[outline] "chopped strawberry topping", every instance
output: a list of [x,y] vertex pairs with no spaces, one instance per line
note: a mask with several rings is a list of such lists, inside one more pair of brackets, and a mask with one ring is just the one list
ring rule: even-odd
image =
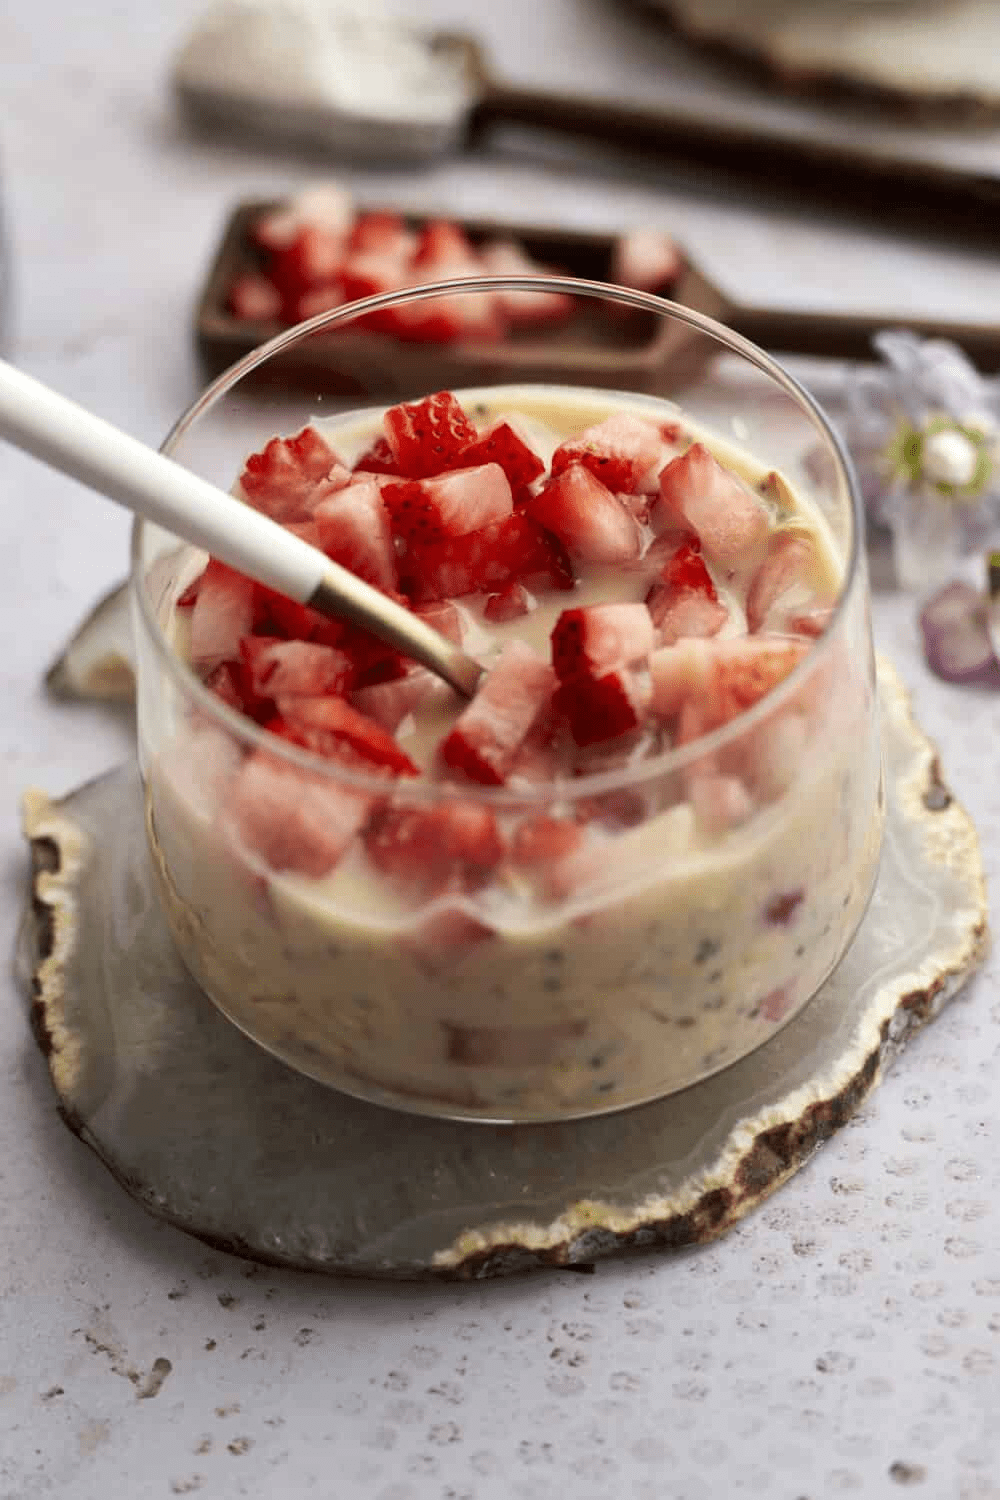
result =
[[210,558],[198,586],[198,591],[191,614],[190,635],[190,656],[195,667],[201,669],[212,668],[224,661],[238,660],[240,640],[252,630],[254,611],[254,584],[244,576],[214,558]]
[[650,525],[659,533],[680,521],[698,536],[705,558],[727,578],[749,576],[761,560],[769,532],[768,514],[760,500],[732,473],[721,465],[703,444],[696,443],[665,467],[660,477],[661,492],[650,513]]
[[465,451],[477,438],[476,430],[451,392],[441,391],[415,404],[402,404],[391,408],[385,413],[384,426],[389,446],[401,473],[410,478],[424,478],[458,466]]
[[277,871],[290,871],[318,879],[335,867],[368,816],[371,799],[350,788],[337,785],[331,777],[314,776],[259,750],[247,759],[233,783],[224,816],[242,844]]
[[254,583],[254,628],[259,633],[275,634],[289,639],[306,640],[317,639],[326,644],[335,644],[344,631],[345,627],[314,610],[272,590],[261,584]]
[[240,653],[247,670],[252,691],[260,697],[274,700],[285,695],[312,697],[344,692],[348,689],[354,675],[354,665],[346,654],[334,647],[300,640],[284,641],[255,636],[245,636],[240,645]]
[[605,564],[629,562],[637,558],[641,550],[641,532],[634,518],[611,491],[581,463],[572,463],[558,475],[551,478],[527,508],[526,514],[556,535],[563,543],[571,557],[587,562]]
[[684,543],[674,551],[663,565],[658,580],[652,585],[646,599],[648,610],[664,644],[670,644],[684,636],[714,636],[728,620],[728,612],[718,599],[717,591],[700,552],[700,544],[694,540]]
[[747,637],[728,640],[682,640],[653,653],[649,662],[652,681],[652,711],[660,717],[673,718],[689,703],[696,705],[700,720],[700,733],[720,726],[755,704],[789,675],[808,649],[805,642],[790,639]]
[[580,824],[566,818],[559,818],[548,815],[539,815],[524,820],[519,824],[511,841],[510,852],[512,862],[518,865],[528,867],[543,865],[562,858],[578,849],[584,837]]
[[388,482],[382,486],[382,499],[391,519],[394,533],[407,540],[425,544],[478,531],[510,515],[512,510],[511,488],[504,472],[496,463],[477,467],[455,469],[432,478],[399,483]]
[[242,493],[255,508],[282,522],[308,518],[311,505],[340,459],[313,426],[307,426],[293,438],[273,438],[261,452],[249,456],[239,480]]
[[519,748],[551,698],[555,679],[551,668],[525,642],[514,640],[506,645],[472,700],[462,712],[440,748],[444,763],[474,781],[486,784],[502,784]]
[[238,670],[232,662],[222,662],[204,679],[204,685],[230,707],[239,712],[246,712],[246,706],[244,695],[239,679]]
[[500,592],[488,596],[483,607],[484,618],[494,623],[504,623],[527,614],[531,608],[532,602],[531,597],[522,583],[516,581],[509,584]]
[[517,429],[517,418],[499,418],[463,453],[463,465],[499,464],[506,475],[513,492],[521,491],[546,470],[543,461]]
[[561,612],[552,632],[552,661],[557,676],[563,681],[580,673],[598,677],[614,668],[647,658],[656,643],[654,625],[645,604],[614,603],[575,608]]
[[775,531],[769,538],[766,556],[751,581],[747,596],[746,608],[748,629],[753,633],[765,629],[788,628],[790,619],[797,616],[807,617],[815,606],[829,606],[829,592],[824,588],[815,540],[801,532],[786,529]]
[[383,434],[379,434],[371,445],[359,458],[355,466],[355,473],[378,473],[399,476],[401,473],[387,439]]
[[438,679],[425,669],[415,669],[395,679],[366,686],[355,691],[351,696],[352,706],[393,734],[406,717],[425,699],[440,686]]
[[483,944],[497,936],[494,930],[459,906],[449,905],[432,908],[429,914],[400,941],[400,945],[426,973],[433,975],[455,967]]
[[552,457],[551,471],[553,475],[560,474],[571,465],[579,463],[589,470],[609,489],[616,492],[632,492],[636,490],[660,454],[663,445],[659,429],[651,422],[641,417],[626,413],[618,413],[587,429],[558,447]]
[[503,857],[504,846],[493,811],[468,802],[446,801],[434,807],[388,807],[376,814],[364,840],[369,858],[381,872],[426,895],[446,889],[473,889],[482,885]]
[[401,567],[401,588],[417,601],[460,597],[469,593],[498,591],[513,581],[521,581],[529,588],[567,590],[574,586],[574,573],[561,542],[523,513],[517,513],[498,523],[463,537],[447,539],[434,545],[414,547]]
[[395,593],[397,588],[396,562],[388,515],[377,483],[373,480],[357,479],[318,504],[313,513],[322,549],[328,556],[361,578],[388,592]]
[[281,696],[277,698],[280,720],[267,726],[272,732],[297,743],[317,754],[341,760],[370,772],[398,775],[417,775],[417,768],[388,732],[340,698]]
[[451,601],[443,600],[415,606],[413,612],[448,639],[461,646],[463,638],[463,627],[458,608]]
[[554,697],[556,709],[565,716],[575,743],[582,747],[617,738],[637,728],[644,718],[647,696],[637,675],[623,668],[597,677],[580,674],[561,683]]

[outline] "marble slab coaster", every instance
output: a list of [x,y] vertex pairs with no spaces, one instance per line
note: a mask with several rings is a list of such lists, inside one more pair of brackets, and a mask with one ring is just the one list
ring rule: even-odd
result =
[[138,771],[126,766],[54,803],[39,791],[26,797],[25,830],[33,851],[33,885],[19,945],[19,966],[32,995],[32,1017],[67,1125],[98,1154],[122,1186],[154,1214],[214,1245],[266,1263],[383,1277],[479,1277],[544,1265],[580,1264],[634,1247],[682,1246],[713,1239],[783,1183],[848,1118],[918,1026],[934,1018],[979,963],[986,949],[986,901],[979,848],[972,822],[947,790],[932,747],[911,717],[907,697],[891,667],[880,666],[889,810],[885,852],[873,903],[845,960],[809,1006],[765,1046],[720,1074],[658,1103],[595,1120],[561,1125],[499,1127],[415,1118],[346,1098],[298,1075],[260,1050],[222,1017],[194,984],[179,960],[158,909],[147,858]]

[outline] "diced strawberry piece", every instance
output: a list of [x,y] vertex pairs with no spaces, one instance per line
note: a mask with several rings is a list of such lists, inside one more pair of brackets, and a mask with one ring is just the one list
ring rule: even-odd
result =
[[580,463],[574,463],[549,481],[527,508],[526,514],[556,535],[572,557],[585,562],[615,564],[633,561],[641,553],[642,537],[637,523],[613,493]]
[[372,253],[388,255],[402,263],[412,258],[417,246],[417,237],[407,226],[401,215],[391,211],[369,210],[359,214],[355,220],[348,241],[349,252]]
[[412,668],[413,662],[400,654],[395,648],[361,626],[343,626],[337,645],[349,655],[356,668],[356,687],[360,688],[393,680],[406,674]]
[[616,242],[612,260],[611,279],[616,284],[636,289],[655,292],[669,288],[679,277],[683,269],[683,258],[673,239],[661,232],[648,229],[633,231],[620,236]]
[[526,439],[517,429],[517,418],[499,418],[462,454],[463,467],[484,464],[499,464],[508,478],[512,491],[516,492],[523,489],[545,472],[545,465]]
[[291,243],[302,228],[311,224],[343,237],[350,230],[354,215],[353,203],[348,191],[335,184],[327,183],[304,188],[283,205],[258,219],[250,231],[251,238],[261,247],[272,251],[280,249]]
[[406,717],[441,685],[440,680],[428,671],[417,668],[395,679],[366,686],[351,694],[351,703],[360,712],[393,734]]
[[483,612],[485,618],[493,623],[506,623],[513,619],[521,617],[529,612],[532,605],[531,597],[521,582],[516,581],[509,584],[500,593],[489,595],[484,604]]
[[240,489],[251,505],[281,522],[308,519],[311,505],[334,468],[343,469],[340,458],[313,426],[307,426],[290,438],[273,438],[260,452],[249,455],[240,478]]
[[259,322],[273,322],[281,317],[283,305],[282,294],[269,278],[258,272],[244,272],[237,275],[230,284],[226,297],[226,305],[234,317],[242,321]]
[[290,323],[298,323],[332,310],[344,304],[347,300],[341,284],[338,282],[311,288],[285,303],[286,320]]
[[551,470],[554,477],[574,464],[581,464],[588,469],[610,490],[617,492],[630,492],[636,490],[660,454],[663,445],[659,431],[655,424],[637,415],[618,413],[591,427],[560,445],[553,454]]
[[613,603],[574,608],[561,613],[551,633],[553,667],[560,680],[564,681],[580,673],[597,677],[615,668],[645,659],[656,645],[655,628],[645,604]]
[[449,640],[458,645],[462,644],[464,634],[461,616],[456,606],[448,600],[443,600],[415,606],[412,612]]
[[[501,310],[513,323],[526,322],[549,322],[563,320],[573,312],[573,298],[567,294],[540,289],[527,291],[505,291],[498,294]],[[490,241],[479,247],[479,256],[483,266],[492,275],[514,276],[549,275],[554,269],[536,261],[515,241],[506,239]]]
[[222,662],[204,679],[204,685],[230,707],[241,713],[246,710],[237,672],[232,662]]
[[385,435],[380,434],[355,463],[355,473],[375,473],[399,476],[401,473]]
[[188,584],[177,599],[176,608],[184,610],[192,608],[196,602],[204,574],[204,570],[197,577]]
[[700,544],[696,540],[683,544],[672,553],[662,567],[658,581],[652,585],[646,599],[646,605],[663,644],[670,644],[685,636],[709,637],[715,635],[727,621],[729,614],[718,598],[714,583],[700,553]]
[[499,465],[489,464],[472,469],[460,468],[423,481],[384,482],[381,492],[382,501],[391,518],[393,532],[407,541],[426,545],[448,537],[463,536],[502,520],[512,513],[512,497],[509,482]]
[[323,551],[335,561],[365,580],[386,591],[395,593],[397,586],[395,554],[388,517],[378,485],[372,480],[357,479],[318,504],[313,513]]
[[386,808],[376,814],[365,836],[365,848],[376,868],[405,886],[426,895],[448,889],[472,890],[482,885],[503,858],[504,845],[493,811],[468,802],[446,801],[432,807]]
[[344,245],[342,235],[319,225],[305,224],[298,230],[290,241],[271,251],[268,273],[271,281],[286,301],[296,298],[302,293],[335,281],[341,269],[344,258]]
[[273,700],[289,695],[294,696],[317,697],[327,694],[347,692],[351,684],[355,668],[349,657],[337,648],[312,642],[275,640],[265,637],[245,636],[240,645],[241,657],[247,669],[252,690],[259,696]]
[[318,879],[334,868],[369,815],[371,799],[351,788],[336,785],[332,777],[318,777],[283,763],[276,756],[257,751],[247,759],[233,784],[223,816],[242,844],[276,871],[289,871]]
[[454,968],[483,944],[496,936],[495,931],[459,906],[432,907],[430,914],[399,940],[399,946],[426,972],[433,975]]
[[707,773],[691,776],[688,786],[688,797],[692,804],[699,824],[706,832],[716,835],[747,822],[755,810],[755,804],[742,781],[734,776]]
[[348,762],[370,772],[394,775],[418,775],[417,768],[388,732],[340,698],[279,696],[277,700],[281,723],[268,726],[272,731],[301,744],[315,753]]
[[755,704],[789,675],[808,649],[804,641],[781,638],[747,637],[730,640],[682,640],[653,653],[649,662],[652,682],[652,711],[662,718],[673,718],[691,701],[698,707],[705,731],[720,726]]
[[213,668],[223,661],[238,660],[240,639],[252,631],[254,610],[254,586],[251,580],[214,558],[210,558],[199,583],[198,594],[191,614],[190,635],[190,655],[193,666],[201,670]]
[[596,678],[582,674],[561,683],[554,697],[555,706],[567,721],[574,740],[581,747],[617,738],[637,728],[645,717],[648,694],[637,674],[624,669],[610,672]]
[[754,575],[748,590],[746,608],[748,629],[752,633],[765,629],[787,628],[788,618],[798,615],[807,616],[813,605],[828,606],[830,601],[815,540],[801,531],[781,529],[773,532],[769,538],[766,557]]
[[518,826],[511,841],[510,854],[513,863],[520,866],[533,867],[556,861],[577,850],[585,836],[579,824],[569,819],[544,815],[538,815],[523,820]]
[[269,633],[290,639],[305,640],[321,640],[325,644],[336,644],[346,627],[310,608],[286,597],[256,582],[254,588],[254,630],[258,633]]
[[751,576],[762,557],[770,529],[767,511],[759,499],[736,476],[721,465],[704,445],[696,442],[682,455],[667,465],[660,476],[660,496],[650,512],[650,523],[657,533],[676,523],[678,517],[697,535],[706,559],[727,578]]
[[551,588],[566,591],[574,586],[574,573],[560,541],[521,512],[499,523],[463,537],[451,538],[434,545],[414,547],[402,568],[401,588],[418,601],[458,597],[474,592],[495,592],[513,581],[520,581],[533,590]]
[[477,440],[477,431],[451,392],[441,391],[413,404],[404,403],[390,408],[385,414],[384,425],[389,447],[402,474],[411,478],[425,478],[459,466],[466,449]]
[[555,679],[551,668],[524,642],[515,639],[505,646],[472,700],[463,711],[440,748],[444,763],[474,781],[486,784],[502,784],[519,748],[551,698]]

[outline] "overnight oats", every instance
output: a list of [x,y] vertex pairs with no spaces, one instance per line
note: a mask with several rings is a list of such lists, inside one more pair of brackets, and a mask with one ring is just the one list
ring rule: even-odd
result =
[[[243,451],[234,491],[461,643],[488,670],[471,702],[367,633],[290,602],[186,546],[137,543],[140,738],[151,850],[164,910],[183,959],[208,996],[250,1036],[300,1070],[351,1094],[421,1112],[498,1121],[564,1119],[621,1108],[682,1088],[759,1046],[806,1003],[841,957],[864,912],[875,877],[882,826],[882,782],[866,594],[847,488],[841,525],[828,496],[841,471],[813,464],[821,499],[729,432],[710,430],[686,406],[599,390],[521,384],[452,392],[307,422]],[[813,416],[798,419],[816,445],[823,429]]]

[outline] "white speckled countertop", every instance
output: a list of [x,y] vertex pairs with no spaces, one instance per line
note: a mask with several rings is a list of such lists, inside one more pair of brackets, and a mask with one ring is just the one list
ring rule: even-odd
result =
[[[356,1284],[264,1270],[213,1252],[145,1216],[61,1124],[13,982],[4,977],[0,1015],[0,1500],[265,1496],[381,1500],[618,1500],[714,1500],[743,1494],[802,1500],[853,1494],[888,1500],[905,1490],[928,1500],[1000,1498],[1000,1118],[1000,998],[994,961],[944,1017],[919,1037],[860,1115],[769,1203],[721,1243],[691,1252],[601,1263],[592,1277],[564,1272],[465,1287]],[[231,200],[281,190],[319,169],[186,139],[164,91],[165,64],[197,5],[17,0],[0,11],[0,159],[14,270],[13,355],[23,366],[150,441],[157,441],[198,384],[188,325],[193,295]],[[413,204],[589,225],[667,222],[719,275],[806,305],[934,309],[963,316],[1000,301],[1000,257],[941,240],[922,244],[875,227],[855,226],[674,182],[513,158],[446,163],[423,174],[356,178]],[[86,607],[124,569],[125,516],[4,448],[0,449],[2,757],[2,946],[9,950],[26,875],[16,798],[31,783],[59,793],[126,755],[129,733],[96,709],[55,705],[42,695],[41,672]],[[913,687],[921,720],[940,743],[947,775],[985,835],[987,868],[996,877],[1000,798],[992,748],[1000,743],[1000,698],[945,689],[920,666],[908,602],[884,594],[876,600],[877,634]],[[587,60],[631,56],[636,89],[649,88],[651,66],[634,25],[597,0],[510,1],[482,21],[507,68],[565,80]],[[410,8],[432,22],[462,19],[459,0],[427,0]]]

